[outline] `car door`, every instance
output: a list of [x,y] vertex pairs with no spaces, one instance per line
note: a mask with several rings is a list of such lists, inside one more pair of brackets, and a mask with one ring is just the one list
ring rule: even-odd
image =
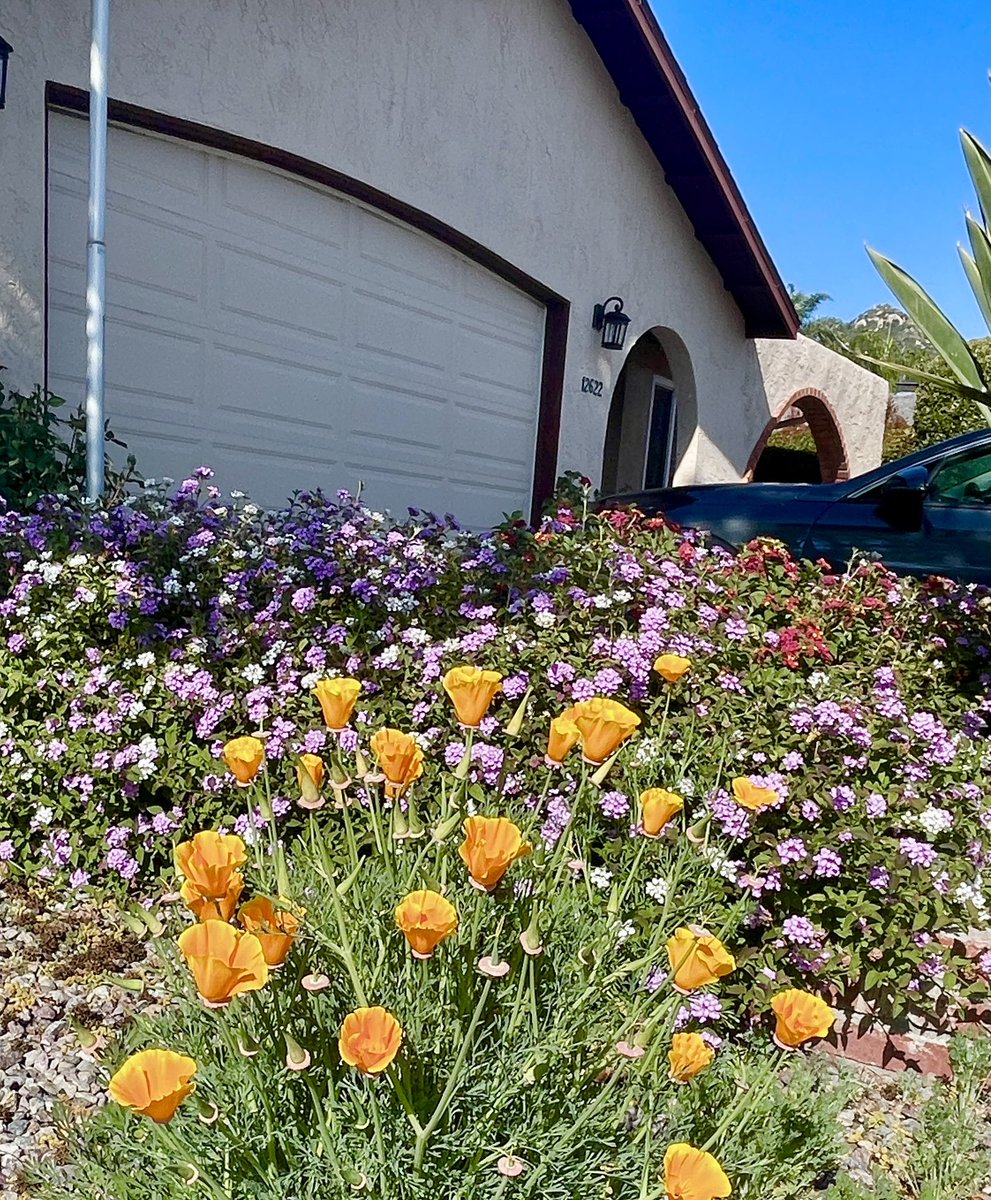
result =
[[837,567],[844,565],[856,550],[879,556],[892,570],[915,575],[940,574],[970,582],[991,583],[991,446],[982,444],[963,448],[932,461],[897,472],[863,491],[851,493],[826,509],[810,531],[804,552],[811,558],[824,558]]

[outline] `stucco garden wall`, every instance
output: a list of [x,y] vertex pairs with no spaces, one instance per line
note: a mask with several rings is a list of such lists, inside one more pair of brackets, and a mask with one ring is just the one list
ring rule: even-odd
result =
[[860,474],[877,466],[880,462],[889,387],[884,380],[818,343],[801,335],[793,342],[786,343],[760,339],[755,342],[769,413],[772,418],[779,415],[797,391],[808,386],[822,392],[835,412],[843,438],[850,475]]
[[[769,413],[755,344],[744,337],[742,318],[566,0],[494,0],[486,4],[447,0],[133,0],[112,7],[110,93],[114,98],[269,144],[352,175],[437,217],[524,270],[572,302],[558,467],[600,476],[609,401],[623,355],[603,351],[589,321],[594,303],[618,292],[632,318],[629,341],[656,325],[674,330],[691,361],[699,430],[687,429],[678,478],[738,478]],[[27,387],[43,378],[45,259],[45,82],[88,86],[89,0],[61,0],[55,20],[51,0],[6,0],[0,30],[13,44],[6,109],[0,116],[0,353],[11,383]],[[583,375],[603,381],[601,397],[582,392]]]

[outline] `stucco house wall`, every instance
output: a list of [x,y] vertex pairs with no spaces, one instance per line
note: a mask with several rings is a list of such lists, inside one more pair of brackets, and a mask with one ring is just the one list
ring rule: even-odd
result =
[[[619,293],[632,317],[627,347],[649,328],[670,330],[691,374],[690,412],[680,427],[678,481],[738,478],[780,395],[805,385],[842,389],[833,402],[851,419],[858,464],[876,462],[883,410],[867,400],[862,371],[793,342],[758,344],[744,336],[743,318],[566,0],[293,0],[131,0],[112,7],[110,91],[118,99],[278,147],[346,173],[441,219],[567,298],[571,305],[558,466],[600,478],[609,402],[624,355],[602,350],[589,322],[594,303]],[[45,334],[45,82],[88,86],[88,0],[63,0],[55,20],[51,0],[6,0],[1,30],[13,46],[6,108],[0,121],[0,362],[9,368],[8,382],[25,387],[43,379]],[[600,397],[582,391],[583,376],[603,381]]]

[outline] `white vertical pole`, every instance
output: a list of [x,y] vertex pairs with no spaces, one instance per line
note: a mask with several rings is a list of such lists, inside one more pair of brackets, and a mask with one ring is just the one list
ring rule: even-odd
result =
[[87,497],[93,503],[101,499],[104,489],[104,384],[106,257],[105,234],[107,134],[107,76],[109,41],[109,0],[91,0],[91,23],[89,131],[89,181],[86,298],[86,331],[87,349],[85,406],[86,434]]

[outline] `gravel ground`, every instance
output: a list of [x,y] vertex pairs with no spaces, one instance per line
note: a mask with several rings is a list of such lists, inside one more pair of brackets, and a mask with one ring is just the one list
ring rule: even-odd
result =
[[[67,904],[9,881],[0,884],[0,1200],[20,1200],[28,1193],[19,1181],[19,1168],[38,1155],[58,1156],[59,1137],[53,1111],[58,1102],[72,1112],[90,1112],[105,1101],[104,1084],[96,1057],[101,1043],[122,1029],[140,1004],[142,1011],[164,999],[155,962],[147,946],[125,930],[114,906]],[[841,1168],[868,1189],[875,1169],[901,1178],[923,1102],[933,1093],[933,1082],[923,1077],[897,1075],[876,1068],[832,1065],[837,1072],[856,1070],[865,1087],[857,1099],[841,1116],[850,1150]],[[115,978],[140,979],[145,984],[139,993],[106,981]],[[97,1043],[86,1050],[81,1045],[79,1026],[97,1036]]]
[[[75,904],[67,905],[8,881],[0,885],[0,1166],[0,1200],[12,1200],[25,1194],[18,1182],[19,1170],[32,1156],[57,1153],[59,1140],[54,1118],[56,1103],[72,1112],[91,1111],[105,1101],[104,1085],[95,1055],[101,1043],[123,1027],[137,1004],[155,1003],[156,971],[145,945],[124,930],[114,909]],[[149,984],[140,995],[103,981],[110,977],[143,978]],[[96,1044],[83,1050],[80,1037],[77,1027],[96,1035]]]

